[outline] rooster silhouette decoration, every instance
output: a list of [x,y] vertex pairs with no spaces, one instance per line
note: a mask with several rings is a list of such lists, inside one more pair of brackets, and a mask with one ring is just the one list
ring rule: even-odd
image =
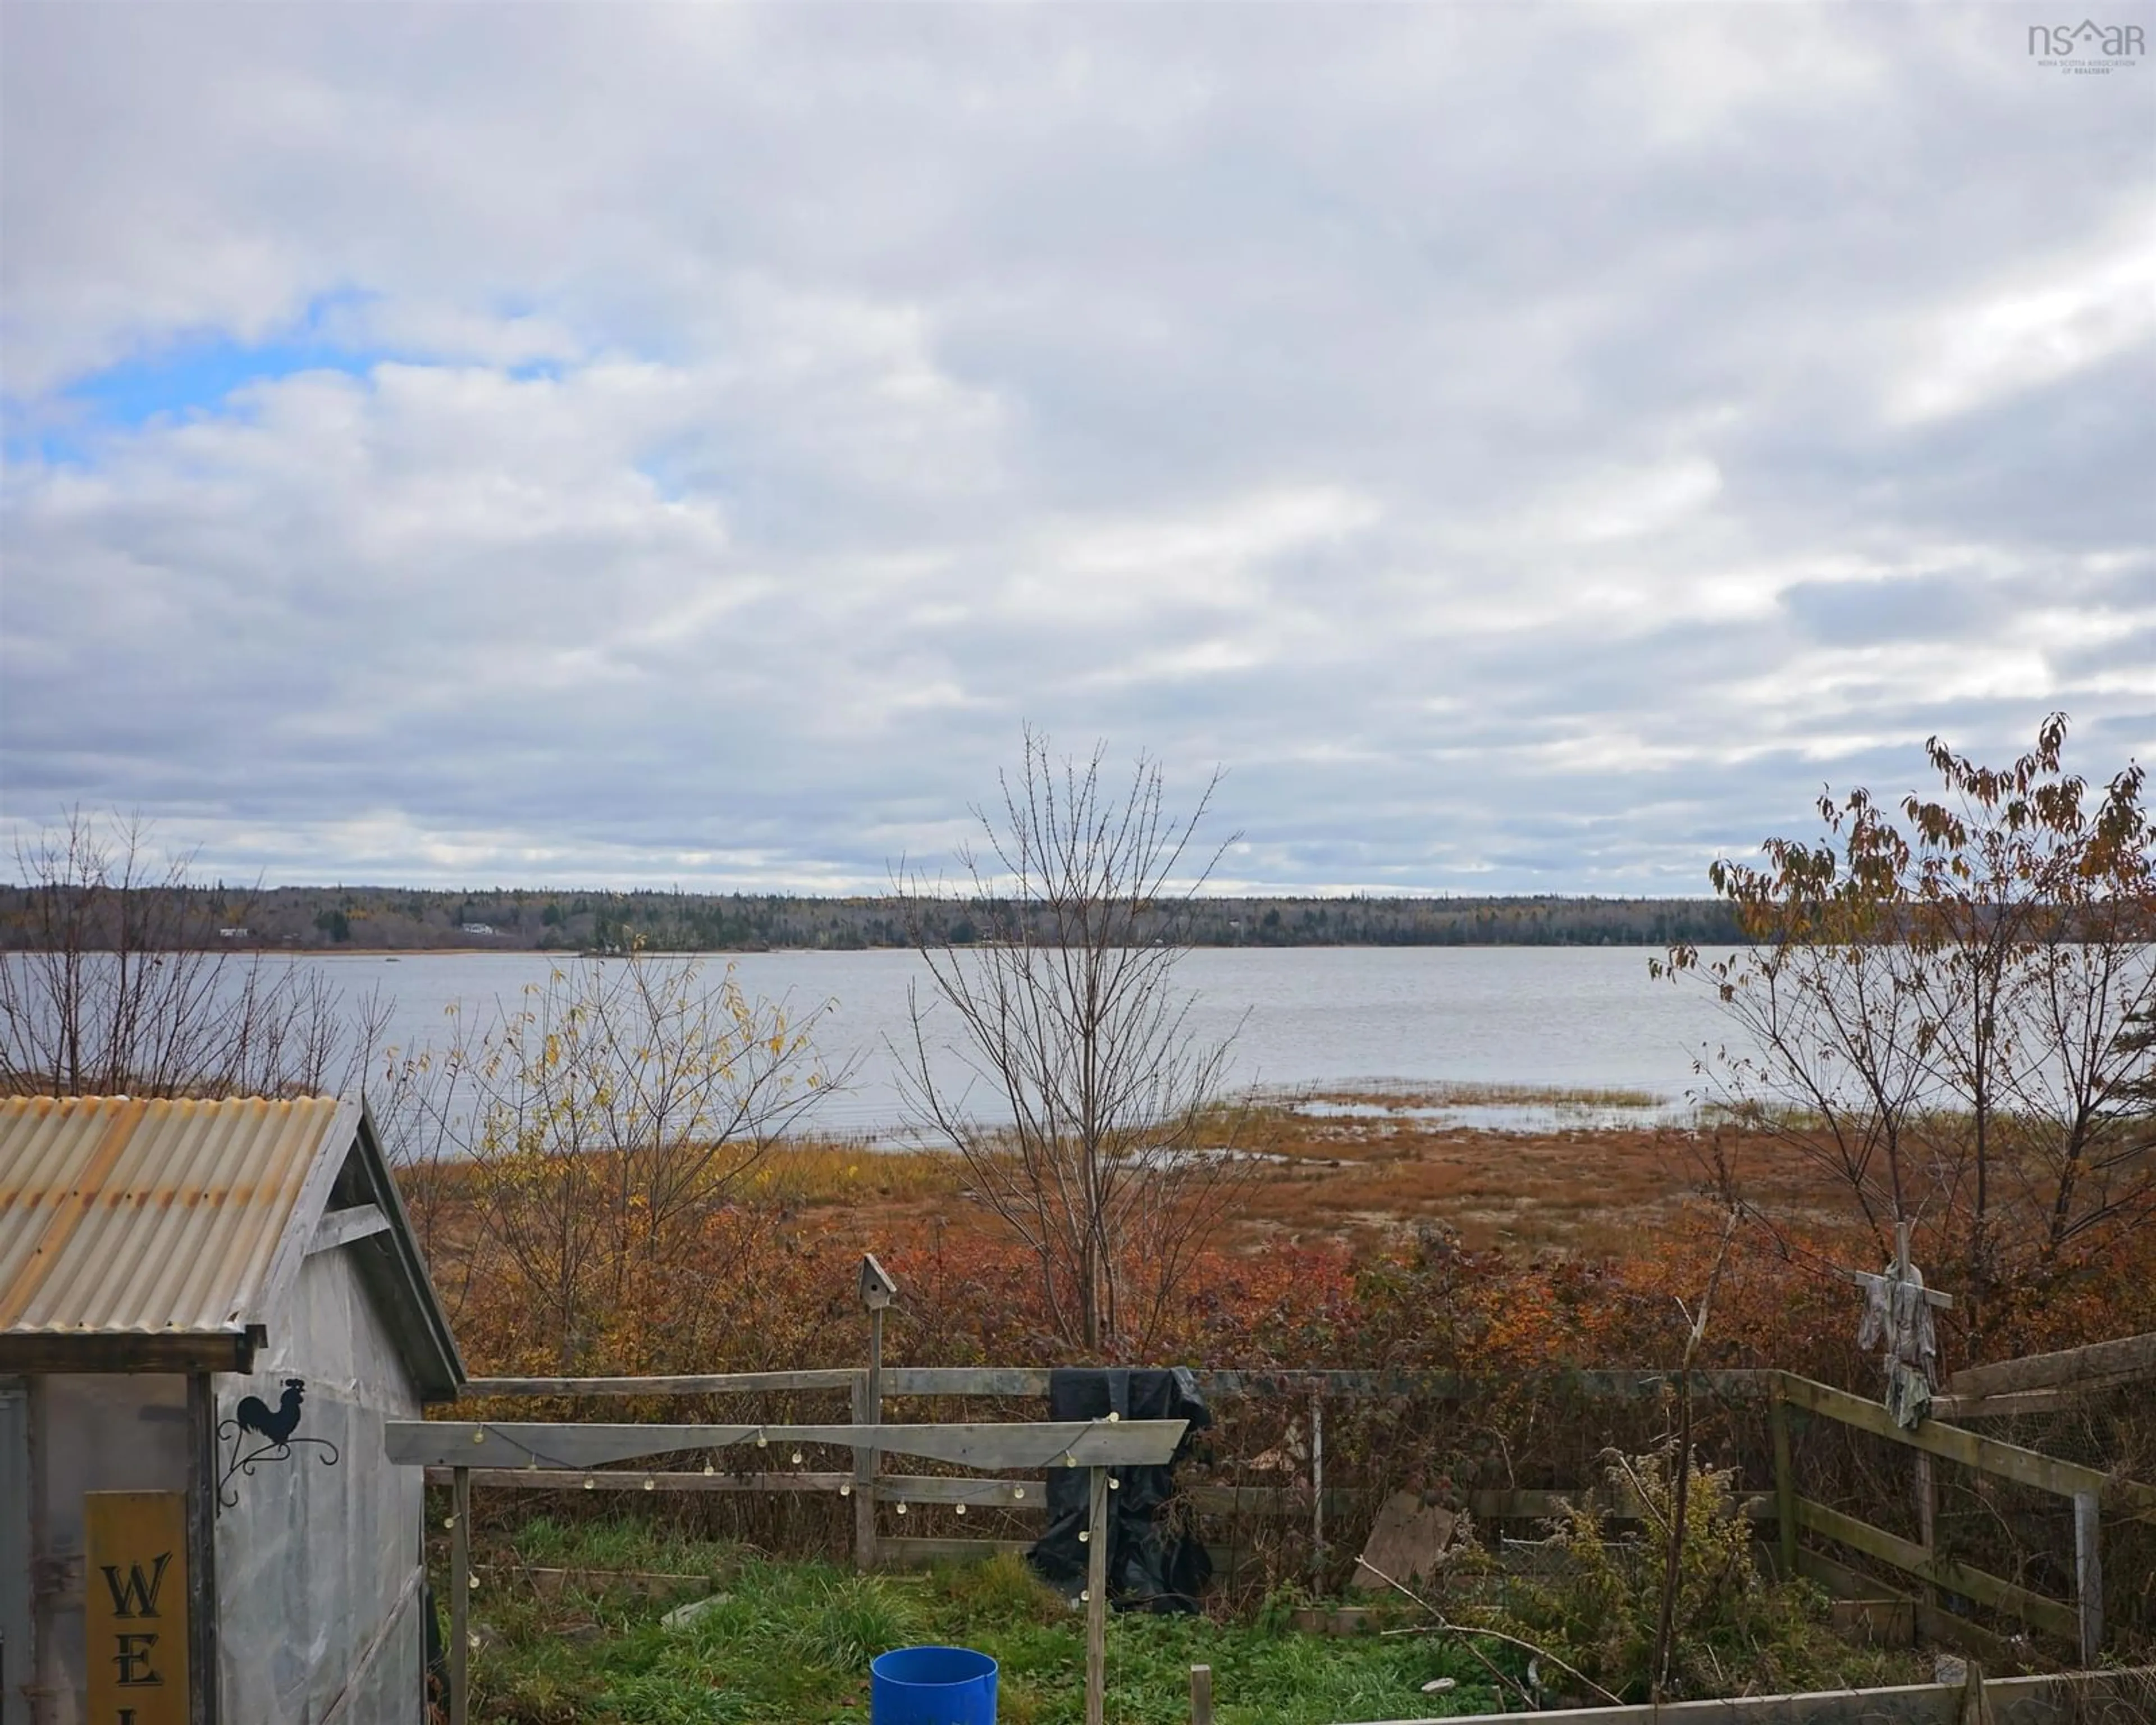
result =
[[336,1445],[325,1439],[295,1436],[301,1419],[305,1384],[302,1378],[285,1378],[282,1394],[274,1408],[258,1396],[248,1395],[238,1404],[233,1418],[219,1424],[219,1437],[230,1445],[229,1460],[220,1481],[219,1500],[227,1508],[238,1504],[238,1491],[231,1484],[236,1475],[252,1477],[258,1463],[290,1461],[295,1445],[311,1445],[322,1452],[319,1457],[323,1466],[334,1466],[340,1457]]

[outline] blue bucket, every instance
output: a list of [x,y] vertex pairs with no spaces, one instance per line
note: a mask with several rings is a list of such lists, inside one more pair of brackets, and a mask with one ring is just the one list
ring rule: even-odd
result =
[[871,1661],[870,1725],[996,1725],[998,1666],[993,1658],[975,1651],[950,1646],[919,1646],[888,1651]]

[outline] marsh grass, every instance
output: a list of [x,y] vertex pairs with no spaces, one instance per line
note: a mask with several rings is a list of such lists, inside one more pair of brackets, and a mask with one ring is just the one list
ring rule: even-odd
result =
[[[869,1659],[891,1646],[935,1641],[977,1647],[998,1660],[1000,1717],[1010,1725],[1074,1725],[1083,1717],[1084,1624],[1014,1555],[916,1574],[860,1576],[824,1562],[778,1563],[731,1545],[692,1548],[676,1536],[624,1521],[575,1527],[540,1518],[481,1539],[481,1556],[512,1577],[519,1566],[672,1568],[725,1578],[716,1603],[685,1628],[669,1632],[660,1620],[676,1599],[649,1599],[625,1589],[543,1597],[512,1579],[475,1596],[473,1620],[484,1628],[474,1667],[474,1719],[492,1725],[802,1725],[867,1718]],[[1261,1612],[1253,1621],[1229,1624],[1205,1617],[1116,1616],[1111,1627],[1109,1716],[1127,1725],[1178,1725],[1188,1717],[1188,1670],[1194,1662],[1214,1667],[1220,1725],[1323,1725],[1337,1718],[1426,1717],[1484,1711],[1497,1700],[1486,1673],[1455,1646],[1416,1636],[1323,1639],[1286,1631],[1281,1612]],[[1440,1676],[1455,1678],[1455,1690],[1424,1696],[1421,1685]]]

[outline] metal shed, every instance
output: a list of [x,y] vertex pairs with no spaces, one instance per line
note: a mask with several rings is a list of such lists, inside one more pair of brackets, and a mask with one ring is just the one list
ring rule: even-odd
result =
[[385,1460],[383,1425],[456,1394],[462,1363],[363,1106],[326,1098],[223,1101],[18,1098],[0,1101],[0,1725],[413,1725],[423,1717],[426,1631],[419,1476]]

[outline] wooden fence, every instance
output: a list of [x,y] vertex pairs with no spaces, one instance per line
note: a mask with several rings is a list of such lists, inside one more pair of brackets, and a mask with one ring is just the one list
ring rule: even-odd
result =
[[[1086,1725],[1104,1725],[1108,1503],[1114,1468],[1163,1465],[1172,1457],[1187,1428],[1184,1420],[1093,1421],[824,1425],[803,1424],[732,1425],[591,1424],[555,1422],[392,1421],[385,1432],[389,1461],[448,1472],[452,1486],[450,1725],[468,1725],[470,1527],[475,1474],[520,1479],[567,1475],[587,1477],[601,1465],[701,1450],[856,1443],[872,1431],[874,1450],[981,1470],[1060,1467],[1087,1470],[1089,1485],[1086,1589]],[[962,1489],[975,1482],[954,1477],[943,1483]]]
[[[1877,1402],[1785,1373],[1696,1373],[1694,1385],[1729,1400],[1764,1403],[1771,1422],[1775,1489],[1741,1500],[1745,1514],[1775,1525],[1782,1572],[1808,1574],[1838,1591],[1881,1591],[1804,1538],[1828,1542],[1912,1579],[1921,1589],[1908,1614],[1918,1632],[1996,1655],[2000,1644],[1939,1604],[1943,1590],[2076,1647],[2084,1665],[2095,1664],[2105,1643],[2102,1550],[2102,1515],[2156,1520],[2156,1489],[1933,1420],[1904,1430]],[[624,1473],[571,1455],[552,1471],[535,1471],[521,1451],[503,1466],[485,1445],[456,1457],[467,1479],[489,1487],[739,1492],[833,1492],[855,1497],[855,1560],[863,1568],[1025,1549],[1026,1541],[880,1535],[877,1505],[971,1505],[1033,1514],[1045,1509],[1045,1477],[945,1477],[885,1471],[880,1459],[937,1429],[883,1425],[887,1398],[1009,1399],[1045,1396],[1050,1373],[1034,1368],[876,1368],[648,1378],[479,1379],[465,1386],[469,1398],[725,1395],[847,1390],[855,1414],[851,1425],[814,1427],[815,1442],[852,1446],[855,1465],[850,1471]],[[1940,1553],[1932,1536],[1930,1463],[1935,1457],[2061,1497],[2073,1506],[2075,1592],[2056,1599]],[[1194,1372],[1205,1397],[1292,1397],[1308,1404],[1308,1488],[1198,1486],[1188,1496],[1200,1515],[1310,1516],[1313,1541],[1322,1546],[1326,1518],[1350,1510],[1361,1495],[1325,1486],[1322,1414],[1327,1399],[1382,1395],[1451,1400],[1472,1387],[1452,1374],[1321,1371],[1270,1373]],[[1912,1451],[1921,1537],[1913,1542],[1803,1495],[1789,1440],[1792,1409],[1840,1423]],[[1553,1517],[1575,1492],[1511,1491],[1465,1493],[1469,1510],[1483,1521]],[[1673,1374],[1595,1371],[1563,1375],[1586,1398],[1635,1399],[1662,1393]],[[705,1447],[712,1439],[688,1441],[686,1426],[676,1451]],[[666,1454],[670,1445],[652,1442],[638,1453]]]

